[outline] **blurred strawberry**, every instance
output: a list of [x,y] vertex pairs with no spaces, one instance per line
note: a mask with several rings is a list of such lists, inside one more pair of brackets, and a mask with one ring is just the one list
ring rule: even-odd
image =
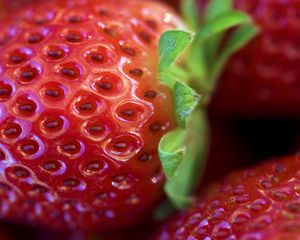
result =
[[270,239],[274,240],[291,239],[298,239],[300,232],[300,209],[299,188],[300,180],[299,176],[300,164],[300,160],[298,156],[287,157],[279,158],[250,169],[237,172],[231,174],[222,181],[213,185],[207,189],[205,193],[199,197],[191,207],[179,214],[168,222],[161,230],[157,237],[153,238],[159,240],[175,240],[217,239],[239,239],[244,240],[253,239],[257,240]]
[[234,5],[236,9],[246,12],[250,15],[260,28],[260,34],[253,40],[234,55],[226,65],[224,73],[221,76],[217,88],[210,105],[211,114],[223,117],[235,118],[240,117],[249,119],[260,118],[277,118],[281,117],[286,118],[300,118],[300,108],[299,104],[300,98],[299,90],[300,82],[300,70],[298,66],[300,62],[299,46],[300,32],[299,10],[300,4],[298,0],[277,1],[261,0],[234,0]]

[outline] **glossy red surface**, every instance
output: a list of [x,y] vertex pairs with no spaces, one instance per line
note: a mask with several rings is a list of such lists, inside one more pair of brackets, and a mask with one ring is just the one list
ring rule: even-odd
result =
[[160,83],[157,77],[158,52],[157,45],[161,33],[176,26],[178,20],[170,10],[154,2],[115,0],[66,1],[41,2],[14,12],[0,22],[0,176],[1,218],[39,224],[58,229],[64,228],[105,231],[115,227],[126,226],[144,217],[161,195],[164,180],[157,151],[158,143],[162,135],[174,128],[175,124],[172,99],[170,91]]

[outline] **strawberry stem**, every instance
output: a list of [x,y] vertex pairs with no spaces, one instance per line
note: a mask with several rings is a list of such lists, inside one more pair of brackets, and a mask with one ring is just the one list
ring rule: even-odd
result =
[[[208,139],[208,127],[205,107],[211,96],[215,88],[218,79],[228,59],[238,50],[250,41],[258,32],[258,28],[251,22],[251,18],[244,13],[232,9],[232,0],[211,0],[207,8],[201,23],[196,12],[196,5],[195,0],[183,0],[182,5],[183,16],[186,18],[187,25],[194,29],[199,29],[196,33],[186,31],[176,30],[168,31],[161,36],[159,50],[160,54],[159,73],[161,81],[172,89],[174,98],[176,116],[178,127],[172,132],[165,135],[161,140],[159,147],[159,154],[161,162],[167,178],[165,186],[165,191],[173,205],[178,208],[183,208],[191,202],[193,190],[198,183],[204,169]],[[224,35],[230,39],[225,42]],[[228,30],[232,30],[229,36],[228,35]],[[225,47],[220,46],[225,43]]]

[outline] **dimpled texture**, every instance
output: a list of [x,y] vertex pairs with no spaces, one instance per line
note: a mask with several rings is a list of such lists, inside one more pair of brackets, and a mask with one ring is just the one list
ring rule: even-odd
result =
[[212,99],[210,110],[213,115],[229,117],[242,117],[249,118],[272,117],[300,117],[300,108],[299,104],[300,88],[300,68],[298,67],[300,62],[300,2],[297,0],[288,0],[284,1],[278,0],[235,0],[235,7],[240,10],[246,12],[250,15],[260,28],[260,34],[252,41],[234,55],[228,63],[221,77],[215,93]]
[[162,195],[162,187],[164,180],[157,149],[160,138],[176,126],[171,92],[159,82],[157,75],[158,53],[157,48],[160,35],[166,30],[175,28],[179,21],[170,10],[160,4],[148,1],[102,0],[72,1],[36,1],[33,7],[25,7],[2,19],[0,23],[0,212],[0,218],[42,225],[57,229],[65,228],[104,231],[117,227],[128,225],[144,217]]
[[188,210],[179,214],[166,225],[162,229],[159,235],[153,239],[164,240],[190,240],[203,239],[208,240],[212,239],[241,240],[263,240],[267,239],[278,240],[298,240],[300,235],[300,158],[296,156],[286,157],[272,160],[254,168],[237,172],[231,174],[222,181],[213,185],[204,192]]

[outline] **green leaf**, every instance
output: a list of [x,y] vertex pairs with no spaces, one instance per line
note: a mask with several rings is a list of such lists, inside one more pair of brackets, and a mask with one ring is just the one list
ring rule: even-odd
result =
[[206,152],[208,141],[208,127],[207,120],[206,116],[204,112],[199,110],[193,112],[193,114],[189,117],[188,122],[187,129],[185,132],[185,138],[184,145],[186,149],[180,164],[171,178],[170,177],[165,185],[165,190],[171,202],[178,208],[183,208],[190,204],[193,199],[191,196],[197,185],[202,175],[206,161]]
[[218,17],[222,14],[226,12],[229,12],[232,8],[232,0],[210,0],[205,13],[205,18],[206,22],[209,22]]
[[184,145],[186,130],[181,128],[176,128],[175,130],[163,136],[159,144],[159,155],[166,177],[169,178],[173,177],[175,173],[183,158],[186,148]]
[[192,29],[196,30],[198,26],[199,17],[198,14],[197,2],[194,0],[182,0],[181,3],[181,12],[186,24]]
[[208,61],[212,54],[207,51],[211,51],[211,49],[207,48],[207,44],[215,37],[220,37],[219,33],[220,34],[225,32],[233,27],[248,23],[252,20],[250,17],[244,13],[237,11],[230,11],[221,15],[208,23],[199,30],[196,35],[193,43],[190,49],[187,64],[187,66],[191,73],[193,78],[197,79],[198,88],[200,88],[205,92],[207,92],[210,86],[207,80],[212,67],[211,65],[214,64],[214,61]]
[[247,14],[239,11],[233,10],[232,10],[222,14],[216,18],[211,21],[200,29],[198,33],[196,34],[195,41],[202,41],[218,33],[223,32],[231,28],[245,23],[250,23],[251,19]]
[[160,60],[159,65],[159,72],[160,80],[165,84],[171,88],[175,85],[175,80],[169,77],[168,76],[172,70],[172,67],[182,54],[192,41],[193,39],[193,34],[184,31],[178,30],[171,30],[166,32],[161,36],[159,46],[159,56]]
[[243,47],[253,39],[259,32],[259,28],[252,24],[243,24],[232,33],[227,44],[221,54],[214,66],[214,67],[209,78],[213,81],[211,84],[213,87],[215,84],[215,82],[218,78],[221,71],[228,60],[234,53]]
[[[205,22],[208,23],[212,21],[223,14],[230,11],[232,8],[232,0],[210,0],[206,10],[205,13]],[[206,65],[210,66],[214,64],[217,53],[220,46],[220,44],[224,35],[224,32],[220,32],[222,33],[217,34],[208,41],[206,42],[205,47],[206,57],[206,61],[209,63]]]
[[185,128],[186,124],[186,120],[188,116],[192,113],[199,103],[200,97],[194,90],[186,85],[179,82],[176,82],[173,89],[174,90],[175,104],[176,116],[177,122],[181,127]]

